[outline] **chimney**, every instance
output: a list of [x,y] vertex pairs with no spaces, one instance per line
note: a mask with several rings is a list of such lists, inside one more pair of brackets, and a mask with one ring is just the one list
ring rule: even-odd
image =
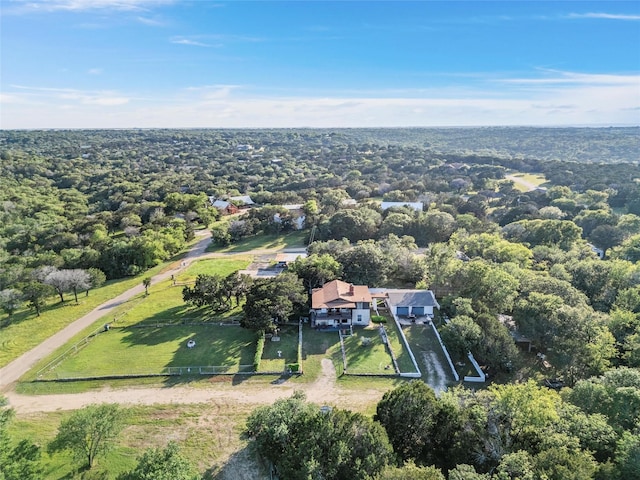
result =
[[352,295],[354,295],[354,285],[352,284],[350,284],[349,290],[349,294]]

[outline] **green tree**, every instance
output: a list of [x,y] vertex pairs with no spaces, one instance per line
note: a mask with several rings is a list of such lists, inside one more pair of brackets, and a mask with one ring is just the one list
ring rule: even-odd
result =
[[24,296],[25,300],[29,302],[29,306],[35,310],[37,316],[40,316],[41,310],[44,306],[46,302],[46,298],[53,292],[50,286],[36,281],[31,281],[22,287],[22,292]]
[[198,480],[200,477],[185,457],[180,452],[177,443],[170,441],[164,449],[156,448],[148,449],[138,460],[138,464],[132,471],[124,473],[118,476],[116,480]]
[[444,326],[440,332],[441,336],[449,351],[456,359],[464,359],[469,351],[475,352],[482,339],[482,332],[479,326],[468,316],[460,315],[453,318],[450,323]]
[[307,290],[310,291],[314,288],[321,287],[325,283],[339,277],[342,269],[340,264],[333,257],[328,254],[317,255],[313,254],[305,258],[297,258],[295,262],[289,266],[289,271],[295,273],[298,277],[302,279]]
[[305,401],[304,394],[297,392],[290,398],[276,401],[272,406],[260,407],[252,412],[247,421],[247,432],[254,439],[258,453],[274,464],[281,478],[292,480],[305,480],[309,478],[329,478],[339,480],[365,479],[374,477],[392,460],[392,450],[384,431],[381,426],[363,415],[336,409],[325,411]]
[[343,278],[346,281],[354,284],[374,286],[383,286],[391,267],[391,259],[386,256],[380,247],[373,241],[364,241],[342,252],[337,259],[342,266]]
[[117,404],[102,404],[100,405],[90,405],[74,412],[71,416],[61,422],[56,436],[48,446],[48,451],[52,453],[63,450],[69,450],[79,462],[83,462],[83,466],[90,468],[94,465],[97,456],[106,454],[113,446],[115,440],[123,428],[124,413]]
[[148,296],[149,294],[148,290],[151,285],[151,277],[144,277],[142,283],[145,289],[145,296]]
[[231,297],[232,293],[229,287],[229,283],[221,276],[216,274],[211,275],[205,274],[198,274],[193,287],[185,286],[182,292],[184,302],[197,307],[208,307],[217,312],[228,311],[231,307]]
[[286,272],[281,274],[274,278],[256,279],[247,292],[245,305],[243,307],[244,316],[240,323],[243,327],[259,331],[274,331],[278,322],[285,321],[297,310],[302,311],[302,307],[306,300],[306,296],[302,282],[295,274]]
[[90,279],[90,285],[88,289],[87,287],[86,293],[87,297],[91,288],[97,288],[103,285],[106,281],[106,276],[102,270],[95,268],[89,268],[87,271],[89,275]]
[[41,456],[40,447],[27,440],[22,440],[16,443],[9,434],[8,427],[15,415],[13,409],[5,408],[6,400],[0,396],[0,479],[5,480],[38,480],[42,477],[43,469],[40,462]]
[[[422,382],[414,381],[402,385],[386,393],[378,404],[376,410],[375,420],[379,421],[385,429],[396,454],[403,461],[414,460],[420,464],[430,464],[438,466],[450,466],[451,456],[443,455],[443,451],[449,451],[451,445],[455,444],[456,415],[445,415],[432,389]],[[443,421],[446,418],[454,422]]]
[[410,462],[400,467],[394,466],[387,466],[376,478],[376,480],[445,480],[445,478],[441,471],[432,466],[416,466],[414,463]]

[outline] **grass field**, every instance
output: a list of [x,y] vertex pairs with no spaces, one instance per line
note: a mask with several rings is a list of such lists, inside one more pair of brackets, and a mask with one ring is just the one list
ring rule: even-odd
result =
[[[221,480],[252,478],[258,480],[269,479],[268,475],[257,461],[252,448],[242,432],[251,407],[244,405],[220,403],[213,405],[174,405],[126,408],[126,427],[118,437],[114,450],[103,457],[98,457],[93,478],[104,478],[97,475],[101,472],[108,472],[104,480],[114,480],[117,475],[134,467],[138,456],[148,447],[164,447],[169,440],[178,441],[181,451],[200,472],[208,474],[210,479]],[[46,414],[37,414],[20,417],[10,424],[10,433],[14,439],[28,439],[44,447],[42,461],[44,468],[42,479],[72,479],[75,469],[71,456],[62,452],[50,457],[46,452],[46,445],[55,435],[61,420],[70,414],[57,412]]]
[[[144,277],[155,274],[166,268],[167,264],[162,264],[136,277],[111,281],[99,288],[90,291],[88,297],[83,294],[78,297],[79,303],[75,304],[72,299],[72,295],[67,294],[68,300],[62,304],[51,297],[48,304],[43,310],[40,317],[36,317],[34,313],[26,308],[18,311],[13,316],[10,324],[0,329],[0,366],[4,366],[76,320],[91,311],[97,306],[113,298],[127,290],[141,283]],[[1,321],[7,316],[0,316]]]
[[[537,174],[525,173],[519,172],[521,173],[512,173],[513,177],[529,184],[537,186],[545,186],[546,180],[545,176],[541,174]],[[531,189],[528,185],[521,183],[517,181],[514,181],[514,188],[522,192],[526,192]]]
[[[54,378],[104,376],[120,374],[133,374],[160,373],[164,367],[229,366],[231,372],[238,371],[238,365],[252,365],[256,342],[256,333],[237,326],[196,326],[143,327],[113,328],[109,331],[98,334],[87,346],[64,360],[49,376]],[[186,343],[193,339],[197,345],[192,348],[187,348]]]
[[277,235],[279,234],[258,235],[246,238],[238,242],[228,246],[222,247],[212,244],[208,247],[207,251],[214,252],[234,252],[238,253],[245,252],[252,250],[276,250],[286,248],[306,247],[307,231],[297,231],[292,233]]

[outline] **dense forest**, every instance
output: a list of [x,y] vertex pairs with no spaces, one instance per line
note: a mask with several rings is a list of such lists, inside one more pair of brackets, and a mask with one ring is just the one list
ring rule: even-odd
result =
[[[299,224],[288,205],[298,205],[310,238],[309,257],[290,268],[307,289],[334,278],[368,286],[429,287],[435,291],[452,322],[441,327],[442,337],[455,357],[471,351],[496,382],[488,391],[453,390],[438,398],[412,385],[389,393],[379,404],[375,420],[337,411],[321,417],[299,397],[254,414],[248,425],[266,457],[295,478],[441,478],[440,469],[451,479],[496,478],[502,479],[631,478],[640,476],[640,215],[639,128],[571,129],[489,128],[484,129],[222,130],[0,131],[0,302],[2,326],[11,322],[13,312],[28,305],[36,316],[50,296],[64,302],[67,294],[88,290],[106,280],[138,274],[180,252],[198,228],[211,227],[214,241],[224,245],[259,234],[294,231]],[[340,446],[344,451],[377,449],[378,459],[365,458],[357,465],[327,462],[339,470],[328,472],[312,449],[295,464],[271,436],[286,430],[308,432],[312,425],[327,441],[355,428],[369,441]],[[512,339],[514,327],[536,346],[566,387],[559,393],[529,383],[523,355]],[[256,206],[231,219],[212,206],[212,200],[249,194]],[[524,192],[506,175],[539,174],[547,180],[541,187]],[[423,426],[413,437],[403,437],[396,429],[398,422]],[[380,201],[421,202],[421,209],[401,205],[382,210]]]

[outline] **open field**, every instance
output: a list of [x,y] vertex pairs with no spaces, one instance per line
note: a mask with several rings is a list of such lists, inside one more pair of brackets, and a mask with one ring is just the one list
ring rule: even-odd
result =
[[[256,333],[237,326],[198,325],[134,328],[113,328],[109,331],[98,334],[87,346],[67,358],[44,378],[68,378],[132,374],[159,373],[166,367],[228,366],[231,372],[238,371],[239,365],[252,365],[256,342]],[[196,341],[196,346],[192,348],[186,347],[189,340]]]
[[371,327],[354,329],[354,336],[344,337],[344,343],[347,362],[347,369],[348,373],[359,373],[395,374],[391,357],[386,347],[381,338],[378,327]]
[[[30,309],[24,308],[14,314],[10,324],[0,329],[0,366],[4,366],[76,320],[91,311],[99,305],[106,302],[134,286],[141,284],[143,278],[158,273],[166,268],[167,264],[163,264],[135,277],[111,281],[99,288],[91,290],[88,297],[83,293],[78,297],[79,303],[75,305],[72,294],[67,294],[65,303],[61,304],[56,297],[51,297],[48,304],[43,310],[41,316],[37,317]],[[3,314],[0,319],[7,319]]]
[[546,180],[545,176],[541,174],[521,173],[514,173],[506,176],[507,179],[514,182],[514,188],[522,192],[526,192],[535,189],[536,187],[545,186]]
[[[118,438],[115,449],[104,457],[99,457],[94,469],[96,473],[107,471],[109,480],[113,479],[120,473],[134,467],[138,456],[148,447],[164,447],[170,439],[179,442],[181,451],[200,472],[209,474],[211,479],[223,480],[250,479],[260,480],[269,478],[264,469],[258,462],[252,448],[242,434],[246,418],[254,407],[221,401],[207,404],[140,406],[126,409],[126,427]],[[60,422],[69,413],[54,412],[19,416],[10,426],[10,432],[13,437],[19,439],[27,438],[45,447],[43,454],[43,479],[57,479],[70,478],[75,469],[70,455],[61,452],[51,457],[46,452],[46,445],[55,435]]]
[[238,253],[247,252],[253,250],[278,250],[288,248],[301,248],[306,246],[307,231],[298,231],[282,235],[282,234],[255,235],[244,239],[231,245],[224,247],[218,246],[212,243],[207,250],[208,252],[233,253]]

